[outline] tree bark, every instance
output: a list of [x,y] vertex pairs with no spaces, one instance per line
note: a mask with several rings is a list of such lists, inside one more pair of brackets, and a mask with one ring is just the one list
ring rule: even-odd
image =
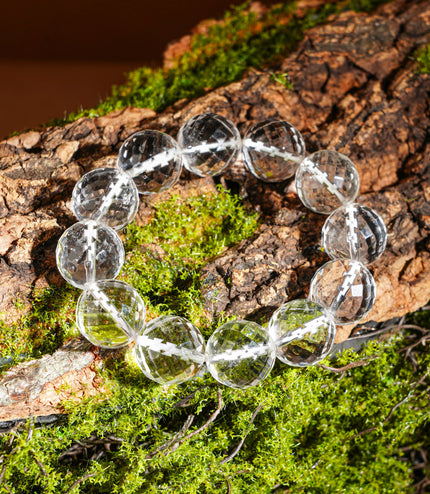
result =
[[[158,129],[175,136],[180,126],[193,115],[209,110],[224,115],[234,121],[243,135],[248,126],[269,118],[285,119],[302,131],[309,153],[319,149],[334,149],[349,156],[359,169],[361,188],[357,201],[373,208],[380,213],[387,225],[389,240],[385,254],[370,267],[377,285],[377,301],[367,319],[382,321],[417,310],[430,299],[430,138],[430,74],[417,74],[412,55],[417,47],[430,41],[430,1],[398,0],[383,6],[371,14],[344,13],[327,24],[310,30],[296,51],[279,63],[273,70],[287,72],[293,86],[291,90],[274,81],[270,71],[250,70],[240,81],[212,91],[195,101],[181,101],[159,114],[147,109],[127,108],[99,118],[84,118],[68,125],[20,134],[0,143],[0,311],[4,313],[6,322],[11,322],[20,316],[13,303],[15,299],[28,297],[35,288],[63,283],[56,269],[54,253],[57,241],[64,229],[76,221],[71,210],[71,190],[81,175],[96,167],[114,166],[119,146],[129,135],[144,128]],[[287,300],[307,296],[312,273],[329,258],[320,250],[320,233],[325,217],[314,214],[302,206],[297,197],[293,182],[269,184],[257,180],[246,171],[242,161],[238,160],[221,179],[222,183],[239,192],[245,201],[261,212],[262,224],[254,237],[229,250],[206,266],[202,275],[206,309],[212,317],[223,312],[243,317],[257,317],[269,314]],[[185,195],[214,186],[213,179],[200,179],[185,173],[171,192],[164,192],[157,201],[172,193]],[[137,220],[143,224],[151,214],[151,204],[142,200]],[[339,342],[348,337],[351,327],[342,327],[338,334]],[[33,413],[27,399],[26,413]]]

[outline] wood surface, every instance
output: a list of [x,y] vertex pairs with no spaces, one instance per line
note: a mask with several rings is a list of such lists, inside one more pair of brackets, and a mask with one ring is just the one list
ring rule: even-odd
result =
[[[296,51],[266,70],[249,70],[240,81],[212,91],[194,101],[180,101],[160,114],[148,109],[127,108],[98,118],[84,118],[64,126],[20,134],[0,143],[0,310],[8,324],[22,315],[13,302],[18,298],[25,300],[34,289],[63,282],[56,269],[54,252],[58,238],[65,229],[76,221],[71,209],[71,192],[78,178],[93,168],[114,165],[121,142],[136,131],[147,128],[158,129],[175,137],[180,126],[193,115],[207,111],[220,113],[236,123],[242,135],[251,124],[271,118],[286,119],[303,133],[309,154],[318,149],[334,149],[350,157],[360,171],[361,187],[357,201],[375,209],[386,222],[389,238],[386,253],[370,267],[377,285],[377,301],[367,319],[383,321],[414,311],[430,300],[430,103],[430,75],[417,73],[413,54],[417,48],[430,41],[430,0],[396,0],[369,14],[359,14],[349,11],[308,32]],[[248,173],[239,159],[218,181],[240,194],[243,200],[261,213],[261,225],[253,237],[226,251],[204,268],[202,277],[206,310],[211,317],[223,312],[243,317],[258,318],[269,314],[287,300],[307,296],[312,273],[329,258],[320,249],[320,233],[325,217],[306,210],[298,200],[293,181],[273,185],[258,181]],[[32,406],[43,387],[29,378],[38,393],[29,389],[20,397],[15,392],[1,398],[0,420],[28,415],[37,409]],[[184,172],[177,186],[155,199],[163,200],[171,193],[185,196],[215,189],[214,179],[201,179]],[[77,386],[83,389],[85,385],[85,368],[99,358],[90,358],[78,358],[75,371],[83,374]],[[151,201],[142,201],[137,220],[144,224],[152,215]],[[273,79],[272,71],[287,73],[294,89],[288,89]],[[0,387],[14,379],[28,363],[10,370],[0,383]],[[43,409],[43,414],[54,413],[61,399],[68,396],[66,392],[57,394],[59,399]],[[338,333],[338,342],[348,337],[351,327],[341,327]],[[187,47],[184,40],[169,50],[176,55]]]

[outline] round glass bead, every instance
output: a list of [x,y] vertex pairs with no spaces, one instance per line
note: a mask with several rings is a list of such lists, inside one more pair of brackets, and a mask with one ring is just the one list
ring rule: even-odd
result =
[[120,348],[135,339],[137,333],[144,327],[146,310],[143,300],[137,291],[125,282],[114,280],[96,282],[87,286],[78,300],[76,311],[76,319],[78,327],[82,335],[95,345],[105,348]]
[[136,361],[143,372],[148,378],[162,384],[178,384],[193,378],[203,366],[205,361],[204,353],[205,349],[204,340],[199,330],[187,320],[181,317],[168,315],[159,317],[149,322],[138,336],[136,341],[135,352]]
[[56,252],[57,267],[65,280],[72,285],[82,289],[86,284],[101,280],[114,279],[119,273],[124,262],[125,255],[123,245],[117,233],[110,227],[91,221],[77,222],[67,229],[58,241]]
[[133,134],[127,139],[120,148],[118,157],[117,166],[134,179],[136,185],[139,193],[146,195],[157,193],[170,187],[177,181],[181,173],[182,167],[182,161],[180,149],[175,140],[167,134],[153,130],[147,130]]
[[230,163],[235,160],[240,149],[240,145],[241,141],[239,132],[234,124],[223,116],[213,113],[204,113],[195,116],[190,119],[180,128],[178,136],[178,142],[182,149],[184,166],[191,172],[202,177],[219,175]]
[[247,132],[243,141],[243,151],[245,162],[251,173],[259,179],[268,182],[279,182],[287,179],[294,175],[297,168],[305,156],[305,143],[299,131],[287,121],[270,120],[253,125]]
[[324,313],[323,307],[309,300],[301,299],[291,301],[284,304],[273,314],[269,322],[268,330],[277,348],[277,356],[284,364],[301,367],[315,364],[327,356],[332,347],[336,333],[336,325]]
[[306,207],[317,213],[324,214],[329,214],[340,206],[349,204],[353,202],[357,196],[359,189],[359,175],[354,165],[350,159],[341,153],[329,150],[322,150],[316,152],[305,158],[296,171],[296,187],[299,198]]
[[312,279],[310,287],[310,298],[325,309],[336,324],[348,324],[355,323],[367,315],[372,308],[376,297],[376,287],[373,277],[367,268],[361,263],[357,261],[347,260],[336,260],[328,262],[317,270]]
[[116,169],[112,168],[99,168],[91,171],[85,174],[77,183],[74,188],[72,196],[73,209],[75,214],[79,220],[93,220],[111,227],[118,230],[123,228],[132,221],[137,211],[139,203],[138,191],[132,178]]
[[381,255],[385,249],[387,240],[387,235],[385,226],[380,216],[373,210],[365,206],[358,204],[352,204],[338,208],[326,220],[322,229],[322,244],[326,253],[333,259],[346,258],[359,261],[365,264],[371,263]]
[[243,389],[256,385],[265,379],[272,368],[276,357],[275,348],[267,330],[254,322],[239,319],[232,322],[228,322],[216,329],[208,341],[207,348],[207,366],[213,377],[220,383],[234,388]]

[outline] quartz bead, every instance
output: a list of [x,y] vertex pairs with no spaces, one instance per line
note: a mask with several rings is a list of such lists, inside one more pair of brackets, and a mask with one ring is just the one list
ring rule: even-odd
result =
[[119,273],[124,262],[125,255],[123,245],[120,238],[113,229],[90,220],[76,223],[67,229],[58,241],[56,252],[57,267],[65,280],[74,286],[82,289],[86,284],[101,280],[114,279]]
[[148,378],[162,384],[178,384],[186,381],[195,376],[204,365],[205,359],[204,353],[205,347],[203,338],[199,330],[187,320],[181,317],[168,315],[159,317],[149,322],[144,329],[138,336],[136,341],[135,354],[136,361],[143,372]]
[[327,356],[332,347],[336,333],[336,325],[324,313],[324,308],[309,300],[302,299],[290,301],[284,304],[272,315],[268,325],[269,332],[277,348],[277,356],[283,363],[293,366],[305,366],[315,364]]
[[207,349],[207,366],[213,377],[220,383],[234,388],[243,389],[256,385],[265,379],[272,368],[276,357],[275,348],[267,330],[256,323],[238,319],[224,324],[217,329],[208,340]]
[[305,143],[299,131],[289,123],[285,121],[274,120],[270,120],[253,125],[247,132],[243,141],[243,151],[245,162],[251,173],[259,179],[268,182],[279,182],[287,179],[294,175],[297,168],[305,156]]
[[123,228],[132,221],[137,211],[139,203],[138,191],[132,178],[116,169],[112,168],[99,168],[91,171],[85,174],[77,183],[74,188],[72,196],[73,209],[78,219],[82,221],[91,219],[104,224],[118,230]]
[[310,287],[310,298],[325,309],[336,324],[348,324],[355,323],[367,315],[372,308],[376,297],[376,289],[373,277],[367,268],[360,262],[349,260],[335,260],[328,262],[319,268],[313,276]]
[[76,319],[78,327],[82,335],[95,345],[105,348],[119,348],[132,341],[145,324],[145,305],[139,293],[132,287],[124,282],[116,280],[108,280],[98,282],[88,285],[79,298],[76,310]]
[[365,206],[358,204],[352,204],[338,208],[326,220],[322,229],[322,244],[326,253],[333,259],[346,258],[359,261],[365,264],[371,263],[379,257],[385,249],[387,240],[387,235],[385,226],[380,216],[373,210]]
[[170,187],[177,181],[181,173],[182,167],[182,160],[179,147],[174,139],[165,133],[153,130],[147,130],[133,134],[127,139],[120,148],[118,157],[117,166],[134,179],[136,185],[139,193],[146,195],[157,193]]
[[181,128],[178,135],[178,142],[182,149],[184,166],[191,172],[202,177],[207,176],[215,176],[221,174],[229,164],[235,160],[240,149],[241,138],[239,132],[234,124],[223,116],[212,113],[204,113],[193,117],[184,124]]
[[316,152],[305,158],[298,168],[296,174],[296,187],[299,198],[306,207],[317,213],[324,214],[329,214],[340,206],[349,204],[353,202],[357,196],[359,189],[359,175],[354,165],[351,160],[342,154],[331,150],[322,150]]

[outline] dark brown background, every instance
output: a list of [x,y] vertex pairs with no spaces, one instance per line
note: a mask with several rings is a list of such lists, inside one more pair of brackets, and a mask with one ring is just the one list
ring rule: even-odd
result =
[[94,106],[109,93],[111,86],[124,81],[124,73],[142,65],[157,65],[161,63],[163,50],[169,42],[186,34],[202,19],[213,17],[219,18],[229,6],[241,4],[244,0],[124,0],[116,2],[109,0],[40,0],[14,0],[0,3],[2,20],[0,32],[0,139],[12,132],[34,127],[55,117],[63,117],[65,113]]

